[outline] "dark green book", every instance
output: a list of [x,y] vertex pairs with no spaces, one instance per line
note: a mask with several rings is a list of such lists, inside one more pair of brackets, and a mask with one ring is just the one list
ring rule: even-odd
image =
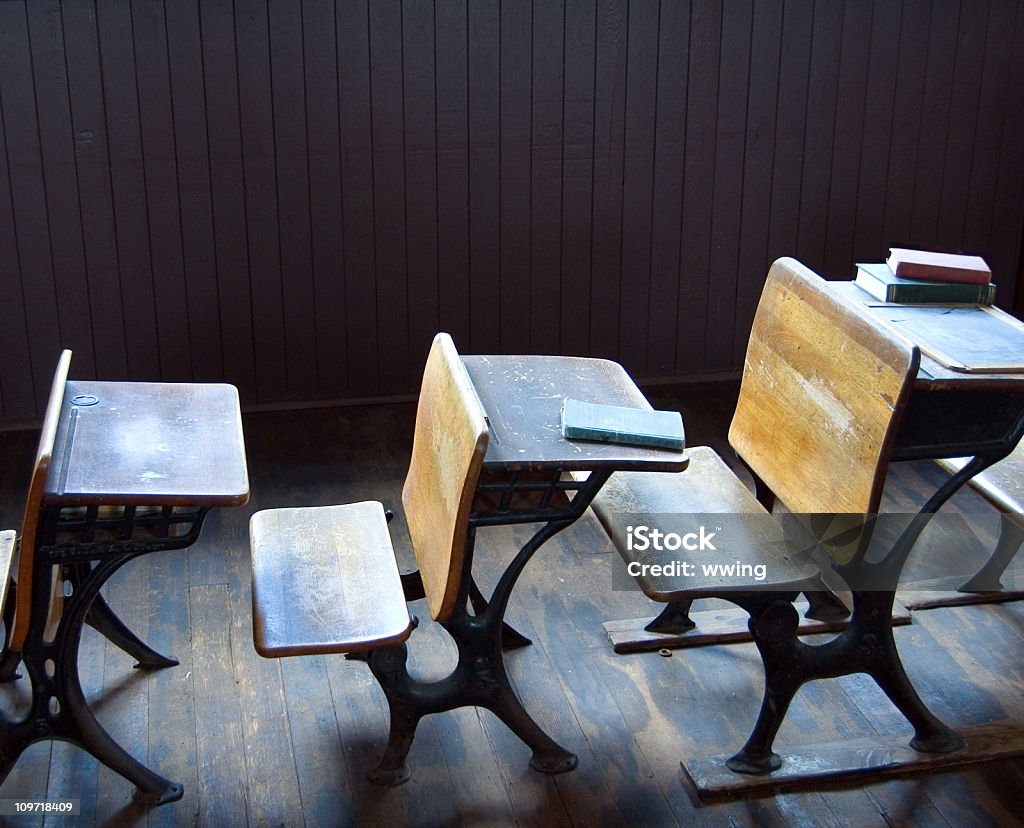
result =
[[895,275],[888,264],[884,263],[857,264],[856,284],[875,298],[885,302],[904,304],[969,304],[990,305],[994,302],[996,286],[992,283],[985,285],[943,281],[931,281],[903,278]]
[[569,439],[586,440],[671,449],[681,451],[685,445],[683,423],[679,411],[663,411],[616,406],[566,399],[563,404],[561,415],[562,434]]

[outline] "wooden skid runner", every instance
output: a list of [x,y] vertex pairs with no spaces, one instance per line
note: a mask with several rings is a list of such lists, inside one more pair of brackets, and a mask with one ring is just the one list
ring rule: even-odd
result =
[[919,753],[908,746],[909,736],[868,738],[827,744],[800,746],[798,752],[784,753],[782,767],[769,775],[749,775],[733,773],[724,765],[728,755],[701,758],[682,764],[685,786],[694,788],[700,802],[706,804],[729,799],[760,797],[783,792],[879,781],[908,775],[954,769],[967,765],[1024,755],[1024,724],[1007,720],[957,728],[965,740],[965,748],[949,754],[933,754]]
[[912,610],[923,610],[936,608],[998,603],[1024,599],[1024,592],[1003,590],[990,592],[962,592],[955,590],[945,591],[930,589],[928,590],[900,590],[898,596],[903,605]]
[[[690,618],[698,625],[688,632],[679,634],[665,634],[648,632],[644,628],[653,619],[649,618],[606,621],[603,626],[613,646],[614,652],[621,654],[683,648],[728,643],[739,643],[753,641],[747,627],[748,613],[736,607],[690,613]],[[847,620],[821,621],[806,618],[801,615],[798,635],[804,635],[842,631],[847,625]],[[898,603],[893,608],[893,626],[911,624],[910,611]],[[798,611],[803,612],[806,608],[806,604],[796,604]]]

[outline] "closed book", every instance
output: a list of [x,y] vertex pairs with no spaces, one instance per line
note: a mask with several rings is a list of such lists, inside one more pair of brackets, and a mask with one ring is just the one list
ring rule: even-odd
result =
[[664,411],[633,408],[566,399],[561,409],[561,426],[563,435],[569,439],[586,440],[671,449],[681,451],[685,445],[682,419],[679,411]]
[[857,267],[856,284],[875,298],[885,302],[905,304],[971,304],[990,305],[994,302],[996,289],[994,284],[979,285],[964,283],[919,280],[902,278],[894,274],[887,263],[859,263]]
[[991,271],[982,257],[974,255],[951,254],[891,247],[887,263],[896,275],[903,278],[936,281],[946,281],[985,285],[991,283]]

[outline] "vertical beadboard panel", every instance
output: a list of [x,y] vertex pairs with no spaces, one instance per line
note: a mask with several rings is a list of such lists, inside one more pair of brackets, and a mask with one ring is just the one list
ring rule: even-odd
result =
[[619,349],[619,320],[618,305],[621,293],[623,170],[627,50],[629,3],[622,0],[598,0],[597,9],[594,78],[594,151],[591,274],[590,292],[588,298],[590,322],[590,353],[602,357],[616,357]]
[[873,3],[844,5],[839,52],[834,133],[832,140],[832,165],[829,179],[822,267],[826,273],[847,278],[852,274],[851,264],[860,171],[864,169],[863,153],[868,115],[866,99],[870,52],[867,46],[871,39]]
[[0,3],[0,141],[3,151],[0,164],[0,296],[4,308],[0,328],[0,384],[4,418],[31,417],[46,401],[48,360],[56,360],[60,346],[52,271],[50,263],[46,208],[43,185],[26,11],[24,3]]
[[716,276],[709,282],[704,367],[713,371],[725,371],[733,366],[732,347],[737,296],[742,215],[745,195],[744,160],[747,120],[752,103],[749,96],[751,69],[753,1],[723,4],[718,72],[718,95],[715,122],[715,143],[712,173],[711,227],[709,271]]
[[[160,378],[171,381],[190,381],[193,377],[191,339],[182,224],[182,205],[179,188],[178,139],[175,130],[170,50],[164,4],[142,0],[131,0],[132,33],[134,41],[136,92],[138,99],[142,151],[141,155],[145,194],[143,203],[148,219],[148,240],[151,265]],[[76,358],[75,371],[80,370]]]
[[[482,275],[483,280],[498,277],[494,300],[486,306],[476,305],[473,312],[479,316],[478,323],[498,336],[487,335],[481,342],[474,336],[473,348],[485,352],[512,352],[519,348],[528,349],[530,322],[534,307],[531,301],[531,220],[532,58],[532,3],[528,0],[501,0],[499,7],[498,49],[500,59],[498,97],[500,113],[499,152],[499,237],[500,261],[498,273]],[[478,269],[474,266],[474,285],[478,279]]]
[[712,225],[711,207],[714,196],[714,163],[717,139],[716,133],[722,20],[720,3],[709,0],[696,0],[692,3],[689,31],[689,62],[686,80],[687,85],[682,213],[680,228],[680,283],[678,295],[678,320],[675,342],[675,371],[685,374],[698,374],[704,370],[709,291],[716,288],[709,281]]
[[183,0],[165,6],[175,149],[175,159],[181,226],[182,267],[184,276],[192,379],[198,381],[212,381],[224,376],[220,304],[216,261],[207,113],[200,14],[201,0]]
[[625,106],[623,116],[623,163],[621,271],[622,277],[618,292],[619,359],[629,371],[639,376],[649,373],[647,362],[647,331],[653,297],[651,290],[651,262],[655,136],[657,113],[659,8],[657,3],[630,3],[626,35],[627,55],[625,82]]
[[875,0],[872,11],[870,44],[866,52],[867,76],[864,98],[863,119],[871,122],[871,127],[863,129],[860,157],[860,167],[855,194],[855,220],[852,229],[853,249],[837,274],[852,272],[850,261],[871,261],[883,244],[887,179],[890,173],[890,143],[895,117],[896,88],[892,80],[897,76],[901,33],[901,6],[882,0]]
[[[988,249],[995,230],[994,223],[997,218],[993,212],[1000,175],[1000,144],[1003,138],[1005,98],[1011,84],[1020,83],[1011,71],[1015,39],[1015,30],[1019,20],[1024,22],[1024,13],[1020,3],[998,2],[992,5],[985,36],[981,82],[976,121],[967,125],[973,132],[970,182],[964,213],[965,224],[964,235],[981,249]],[[1021,54],[1019,41],[1017,46],[1018,60]]]
[[339,117],[338,57],[336,38],[336,12],[333,0],[309,0],[302,4],[302,38],[308,144],[310,253],[314,314],[314,345],[316,356],[316,395],[328,398],[343,396],[348,389],[348,368],[346,358],[348,339],[345,321],[345,290],[347,278],[344,263],[344,243],[341,189],[341,163]]
[[[1022,258],[1022,231],[1024,207],[1024,193],[1020,184],[1024,177],[1024,152],[1019,151],[1024,142],[1024,107],[1020,99],[1022,91],[1020,81],[1024,67],[1024,4],[1001,0],[999,7],[1011,7],[1016,11],[1013,44],[1009,57],[1009,84],[1001,115],[1003,125],[999,151],[1000,167],[994,201],[989,243],[978,248],[990,252],[995,277],[1000,285],[1002,303],[1009,307],[1024,308],[1024,262]],[[973,238],[966,237],[964,246],[974,246]],[[1015,295],[1013,291],[1013,279],[1017,279]],[[1008,15],[999,15],[1004,19],[1008,19]],[[1016,268],[1012,264],[1016,258]]]
[[801,173],[801,193],[796,250],[813,266],[824,262],[827,238],[829,195],[834,157],[835,123],[839,106],[838,91],[844,9],[844,3],[814,3],[814,17],[808,80],[808,96],[804,119],[803,167]]
[[[139,381],[161,377],[153,255],[150,240],[150,218],[147,197],[147,179],[143,158],[153,150],[144,149],[132,9],[131,4],[118,0],[97,0],[96,10],[105,122],[102,127],[109,159],[113,214],[111,231],[116,241],[117,277],[121,298],[128,378]],[[81,375],[76,358],[75,376]]]
[[410,223],[419,217],[407,215],[403,78],[403,41],[401,0],[373,0],[369,4],[370,96],[373,155],[374,227],[376,269],[374,276],[377,322],[380,333],[377,349],[378,393],[388,394],[399,393],[412,387],[418,378],[420,364],[412,365],[410,360],[409,319],[408,288],[407,218]]
[[561,316],[561,296],[560,285],[561,255],[564,59],[565,10],[563,0],[550,0],[533,6],[532,31],[530,174],[531,201],[529,222],[530,230],[529,304],[528,347],[534,353],[556,353],[559,348],[559,323]]
[[435,38],[434,5],[430,0],[409,0],[404,4],[402,21],[404,126],[407,209],[406,242],[411,255],[408,264],[408,278],[410,374],[415,377],[426,358],[432,337],[440,328],[438,253],[437,133],[435,89]]
[[27,4],[28,35],[34,81],[43,190],[49,233],[49,255],[56,297],[56,307],[60,340],[75,348],[78,370],[92,376],[95,371],[93,319],[89,296],[81,206],[79,199],[75,141],[72,131],[68,67],[65,56],[65,30],[61,4],[56,0],[40,0]]
[[18,244],[15,232],[14,211],[11,195],[11,179],[7,161],[6,142],[4,134],[0,129],[0,260],[6,264],[0,267],[0,293],[3,297],[3,320],[0,324],[0,351],[20,369],[0,372],[0,418],[11,416],[8,412],[15,411],[20,403],[33,400],[34,396],[25,310],[24,294],[20,280]]
[[280,249],[281,304],[287,381],[285,399],[315,398],[318,356],[316,346],[317,317],[319,312],[329,312],[328,308],[318,309],[315,298],[312,246],[312,217],[310,209],[310,178],[321,174],[310,162],[307,111],[307,80],[305,70],[303,0],[268,0],[271,114],[273,122],[274,162],[277,186],[277,221]]
[[595,58],[597,11],[593,0],[566,0],[565,11],[563,90],[563,129],[561,155],[562,170],[561,191],[562,197],[561,230],[559,349],[564,354],[587,354],[590,349],[590,305],[592,258],[592,225],[595,152],[594,120]]
[[[768,261],[773,261],[798,249],[799,220],[801,209],[802,179],[807,107],[809,95],[810,64],[813,41],[814,2],[807,1],[785,3],[779,46],[778,89],[774,104],[775,114],[774,151],[771,158],[771,198],[769,209]],[[749,286],[743,293],[749,319],[757,300],[756,290]],[[741,354],[747,341],[741,331],[736,332]],[[753,276],[744,273],[741,278],[755,280]]]
[[883,229],[885,236],[902,246],[912,238],[910,207],[913,203],[917,161],[917,141],[922,128],[922,109],[926,67],[923,57],[927,54],[931,0],[904,0],[898,37],[899,47],[895,78],[895,98],[893,119],[889,140],[889,161],[883,218]]
[[993,265],[1002,306],[1014,305],[1024,223],[1024,12],[1017,0],[689,0],[0,0],[0,424],[37,418],[59,348],[74,348],[73,375],[114,379],[225,380],[238,385],[247,404],[282,404],[413,393],[432,332],[449,329],[464,352],[559,352],[612,357],[640,376],[690,376],[738,370],[766,267],[779,255],[795,255],[830,278],[850,278],[853,262],[882,258],[890,244],[982,252]]
[[376,300],[376,267],[375,258],[373,148],[370,101],[370,64],[369,13],[366,0],[338,0],[336,17],[336,38],[338,61],[342,186],[342,231],[344,240],[345,296],[344,316],[346,325],[347,360],[350,393],[357,396],[377,394],[378,385],[378,326]]
[[249,234],[246,205],[246,186],[238,53],[236,47],[236,22],[232,0],[202,0],[199,4],[204,95],[207,102],[205,113],[205,133],[208,151],[212,247],[219,312],[220,346],[224,377],[231,377],[244,399],[255,399],[257,394],[253,304],[254,285],[250,275]]
[[[784,4],[759,3],[754,5],[751,23],[751,50],[744,145],[743,184],[738,247],[738,258],[730,364],[737,364],[743,357],[763,278],[764,263],[778,258],[769,254],[772,210],[774,162],[782,157],[780,143],[786,130],[778,121],[783,108],[782,41]],[[722,354],[724,359],[727,342],[723,341]]]
[[[461,242],[461,232],[467,232],[468,258],[463,269],[459,260],[454,272],[445,276],[454,283],[445,294],[448,302],[461,309],[457,287],[463,284],[468,303],[467,338],[455,340],[459,348],[480,353],[500,352],[500,325],[502,258],[501,246],[504,190],[502,186],[501,127],[501,26],[500,3],[495,0],[467,0],[460,34],[468,39],[463,48],[461,39],[455,39],[456,53],[466,61],[457,65],[465,73],[449,72],[451,92],[462,91],[452,115],[463,117],[463,138],[467,141],[465,167],[457,166],[442,185],[451,197],[463,192],[463,203],[448,202],[446,206],[457,216],[465,210],[466,225],[450,216],[445,220],[460,232],[456,240]],[[461,243],[456,249],[457,253],[464,252]],[[461,154],[452,159],[463,160]]]
[[652,200],[651,265],[648,335],[646,345],[648,374],[655,375],[672,372],[675,365],[676,339],[682,317],[675,297],[679,296],[683,276],[680,266],[680,233],[684,186],[684,155],[686,132],[690,18],[687,4],[662,3],[659,11],[656,115],[654,127]]
[[[62,8],[65,59],[68,66],[73,68],[68,87],[75,169],[78,185],[75,212],[80,214],[89,314],[91,318],[96,375],[114,380],[128,379],[128,365],[122,296],[119,275],[111,183],[111,172],[104,105],[96,5],[90,0],[66,0]],[[82,369],[81,353],[76,353],[77,368]]]

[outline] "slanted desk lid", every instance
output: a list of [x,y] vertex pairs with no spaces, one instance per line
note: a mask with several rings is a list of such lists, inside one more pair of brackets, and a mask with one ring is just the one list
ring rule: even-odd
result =
[[228,384],[116,382],[68,380],[66,387],[44,499],[69,504],[240,505],[248,500],[249,487],[237,390]]
[[936,305],[932,306],[872,304],[868,307],[887,323],[919,346],[921,351],[951,370],[970,373],[1024,373],[1024,325],[1004,312],[985,306]]

